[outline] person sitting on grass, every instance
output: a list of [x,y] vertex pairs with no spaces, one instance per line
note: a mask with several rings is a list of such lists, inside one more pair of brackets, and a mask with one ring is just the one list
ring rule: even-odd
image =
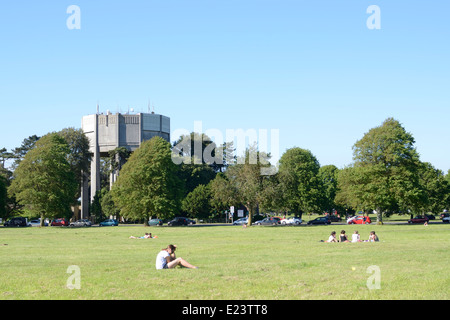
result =
[[360,237],[360,235],[357,230],[355,230],[352,236],[352,240],[353,244],[355,242],[361,242]]
[[341,230],[341,233],[339,237],[339,242],[349,242],[349,241],[345,233],[345,230]]
[[155,265],[157,270],[166,269],[172,269],[176,267],[177,266],[179,266],[192,269],[197,269],[199,268],[189,263],[185,260],[182,258],[177,258],[175,254],[175,251],[177,247],[176,245],[168,245],[168,247],[160,251],[156,258],[156,263]]
[[369,238],[369,242],[379,242],[379,238],[378,237],[375,233],[375,231],[371,231],[370,234]]
[[319,241],[322,242],[328,242],[326,243],[334,242],[338,242],[336,238],[336,232],[334,231],[332,231],[330,235],[328,240],[327,241],[321,240]]

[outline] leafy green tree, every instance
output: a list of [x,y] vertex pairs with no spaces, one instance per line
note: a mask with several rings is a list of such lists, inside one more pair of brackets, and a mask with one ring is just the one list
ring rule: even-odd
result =
[[33,135],[23,140],[21,146],[16,148],[12,150],[12,154],[11,159],[15,159],[14,163],[12,167],[15,169],[23,159],[28,152],[29,151],[34,148],[36,143],[40,138],[39,136],[35,135]]
[[0,217],[3,218],[3,219],[7,217],[7,180],[5,176],[3,175],[1,171],[0,172]]
[[40,215],[42,223],[45,218],[54,218],[61,215],[67,217],[71,216],[71,204],[78,185],[71,167],[68,161],[70,150],[64,138],[55,133],[50,133],[40,139],[36,143],[35,147],[28,151],[14,172],[12,183],[8,190],[10,195],[14,195],[19,203],[25,206],[26,210],[33,214]]
[[339,169],[334,165],[328,165],[320,167],[318,174],[318,178],[323,187],[323,190],[321,208],[325,211],[331,213],[332,210],[335,209],[342,212],[342,208],[336,204],[335,200],[338,186],[338,177]]
[[199,185],[183,199],[182,204],[182,210],[188,213],[190,217],[200,219],[206,219],[210,217],[211,211],[211,206],[210,202],[211,198],[211,191],[209,185]]
[[432,164],[425,162],[427,163],[422,163],[419,174],[420,178],[420,184],[423,189],[425,193],[425,201],[422,202],[419,209],[424,213],[431,212],[435,214],[441,212],[446,209],[447,205],[450,195],[450,186],[449,182],[445,179],[445,175],[441,170],[434,168]]
[[359,206],[366,209],[376,209],[378,223],[382,223],[382,213],[388,209],[397,206],[403,210],[417,208],[424,200],[424,194],[419,182],[419,169],[420,165],[419,156],[414,146],[415,141],[412,135],[405,130],[397,120],[389,118],[380,126],[372,129],[360,140],[356,142],[353,148],[354,164],[339,174],[339,187],[341,194],[338,198],[343,199],[354,206]]
[[101,212],[97,218],[100,220],[104,217],[114,217],[118,218],[120,215],[120,210],[115,204],[113,199],[112,194],[107,188],[102,188],[103,192],[102,196],[100,200]]
[[178,176],[184,181],[185,191],[185,196],[189,193],[194,191],[199,185],[206,185],[215,178],[216,174],[212,167],[206,164],[185,164],[183,163],[178,166]]
[[322,189],[318,175],[320,168],[320,164],[314,155],[308,150],[295,147],[287,150],[282,156],[279,162],[279,179],[283,196],[283,201],[286,208],[300,216],[305,212],[311,212],[320,210],[320,204],[322,200]]
[[237,206],[239,203],[238,197],[237,195],[238,191],[232,183],[228,179],[225,173],[218,173],[214,180],[210,181],[208,185],[211,195],[210,204],[212,208],[215,212],[221,213],[226,210],[228,210],[232,206]]
[[90,169],[90,163],[92,158],[92,154],[90,151],[90,143],[87,137],[81,129],[67,128],[62,130],[58,134],[63,138],[64,138],[69,148],[68,162],[73,172],[78,185],[77,191],[74,195],[72,205],[76,206],[79,198],[81,195],[81,190],[83,175],[87,175]]
[[252,223],[252,218],[259,210],[259,206],[264,200],[264,182],[268,177],[261,174],[261,169],[270,167],[270,163],[267,162],[270,156],[263,152],[258,151],[256,145],[252,145],[247,148],[243,156],[238,159],[236,164],[229,166],[225,173],[230,185],[230,190],[235,190],[234,195],[234,202],[239,203],[245,206],[249,213],[248,223],[249,227]]
[[123,217],[136,220],[144,218],[146,225],[150,217],[155,217],[163,219],[168,218],[179,212],[181,204],[181,199],[183,192],[183,187],[182,182],[177,175],[178,168],[172,161],[170,143],[159,137],[155,137],[142,143],[140,147],[131,155],[128,161],[124,165],[116,182],[111,189],[112,200],[119,209]]

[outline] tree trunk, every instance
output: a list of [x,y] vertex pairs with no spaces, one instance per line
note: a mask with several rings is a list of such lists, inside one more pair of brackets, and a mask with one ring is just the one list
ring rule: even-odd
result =
[[380,208],[378,208],[376,209],[377,213],[377,224],[383,224],[382,218],[383,212],[384,211]]
[[247,226],[251,226],[252,225],[253,211],[252,206],[246,206],[246,207],[249,212],[248,220],[247,225]]

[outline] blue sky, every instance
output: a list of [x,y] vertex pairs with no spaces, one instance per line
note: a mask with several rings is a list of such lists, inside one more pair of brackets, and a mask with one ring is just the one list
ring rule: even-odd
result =
[[[80,128],[82,116],[95,113],[98,101],[101,112],[126,112],[129,107],[146,113],[149,99],[155,106],[155,112],[170,116],[172,131],[183,128],[192,131],[195,121],[202,121],[203,130],[218,129],[225,133],[225,129],[278,129],[280,133],[279,154],[294,146],[311,150],[322,165],[333,164],[341,168],[352,162],[352,147],[369,129],[379,125],[388,117],[394,117],[414,136],[421,159],[446,172],[450,169],[450,129],[448,124],[450,112],[450,5],[448,1],[356,0],[215,0],[43,1],[18,0],[0,4],[0,148],[12,149],[20,145],[24,138],[34,134],[41,135],[68,127]],[[65,24],[69,16],[66,11],[71,4],[81,8],[81,30],[69,30]],[[370,5],[378,5],[381,10],[381,30],[369,30],[365,23],[370,16],[366,11]]]

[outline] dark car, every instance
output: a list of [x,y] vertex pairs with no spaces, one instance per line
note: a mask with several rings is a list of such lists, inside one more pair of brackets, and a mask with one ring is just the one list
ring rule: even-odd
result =
[[52,226],[68,226],[69,224],[69,222],[64,218],[59,218],[52,220],[51,225]]
[[5,227],[27,227],[28,225],[27,219],[23,217],[14,217],[16,218],[12,218],[6,221],[4,224]]
[[313,220],[309,221],[308,221],[307,225],[312,225],[321,224],[326,225],[331,224],[331,220],[326,217],[319,217]]
[[342,219],[339,217],[335,215],[327,215],[326,217],[332,222],[340,222]]
[[253,224],[258,225],[276,225],[280,224],[280,219],[277,217],[267,217],[269,218],[265,218],[262,220],[257,221]]
[[192,225],[197,223],[196,222],[196,221],[191,219],[187,218],[188,224]]
[[423,223],[422,224],[426,222],[427,224],[429,220],[430,219],[426,216],[417,216],[409,220],[408,221],[409,224],[419,223]]
[[183,225],[185,226],[189,224],[189,220],[187,218],[183,217],[177,217],[172,220],[168,222],[168,226],[178,226]]

